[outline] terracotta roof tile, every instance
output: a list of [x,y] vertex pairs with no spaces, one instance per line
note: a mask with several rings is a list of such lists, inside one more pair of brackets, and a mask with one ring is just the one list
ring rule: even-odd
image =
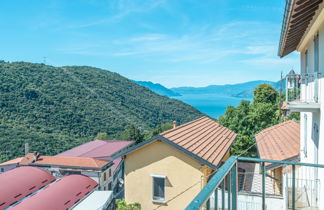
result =
[[99,160],[94,158],[74,157],[51,156],[39,156],[39,158],[32,164],[35,165],[53,165],[70,166],[83,167],[87,167],[100,168],[108,164],[110,162],[103,160]]
[[160,135],[179,145],[180,146],[185,149],[214,165],[218,165],[222,159],[229,150],[231,145],[236,137],[236,133],[224,127],[213,120],[207,117],[203,117],[198,119],[161,133]]
[[290,120],[285,122],[278,124],[263,130],[255,136],[259,152],[260,158],[264,159],[281,160],[286,160],[298,156],[300,151],[300,124],[292,120]]
[[2,163],[0,164],[1,166],[8,165],[16,164],[20,163],[20,162],[23,158],[24,157],[19,157]]

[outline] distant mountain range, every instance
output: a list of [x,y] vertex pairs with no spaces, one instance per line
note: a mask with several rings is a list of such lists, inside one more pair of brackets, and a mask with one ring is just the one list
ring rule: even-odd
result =
[[[241,98],[253,98],[253,92],[256,87],[261,84],[268,84],[272,86],[279,91],[280,87],[280,81],[276,82],[269,81],[265,80],[257,80],[248,82],[235,84],[217,85],[211,85],[204,87],[183,87],[171,88],[169,89],[165,87],[158,83],[154,83],[145,81],[135,81],[136,83],[146,87],[154,92],[164,96],[172,97],[184,95],[205,94],[213,94],[229,96]],[[285,81],[283,81],[283,91],[285,88]]]
[[136,83],[143,86],[160,95],[164,96],[173,97],[177,96],[181,96],[182,95],[178,93],[173,91],[173,90],[167,88],[158,83],[153,83],[149,81],[133,81]]

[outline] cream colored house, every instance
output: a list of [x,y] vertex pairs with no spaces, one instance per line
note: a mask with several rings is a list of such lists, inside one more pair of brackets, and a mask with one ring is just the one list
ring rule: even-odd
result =
[[149,209],[184,209],[187,205],[198,193],[205,185],[213,173],[229,156],[229,150],[236,136],[234,132],[220,125],[210,118],[203,117],[201,118],[162,133],[155,137],[132,147],[115,155],[115,157],[123,156],[125,165],[125,175],[124,179],[125,183],[125,199],[127,203],[139,202],[144,210]]

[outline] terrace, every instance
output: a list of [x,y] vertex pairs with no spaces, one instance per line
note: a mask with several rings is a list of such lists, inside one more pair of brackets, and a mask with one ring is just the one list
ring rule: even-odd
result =
[[319,101],[321,86],[319,78],[321,74],[317,72],[310,73],[296,74],[290,72],[286,78],[286,102],[288,107],[291,111],[300,112],[318,112],[320,108],[320,104]]
[[[319,175],[322,175],[324,171],[324,165],[292,162],[242,157],[231,156],[224,164],[210,179],[208,183],[192,201],[186,208],[186,210],[203,209],[231,210],[241,209],[239,210],[270,209],[318,209],[322,202],[320,193],[321,185],[318,179]],[[282,167],[281,179],[275,174],[269,174],[269,169]],[[260,171],[256,170],[251,172],[242,170],[242,164],[254,165],[255,169],[260,169]]]

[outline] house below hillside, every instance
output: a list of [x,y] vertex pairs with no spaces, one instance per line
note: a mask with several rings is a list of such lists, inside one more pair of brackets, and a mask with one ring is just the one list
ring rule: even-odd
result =
[[213,120],[207,117],[203,117],[193,121],[179,126],[164,132],[148,140],[115,154],[113,158],[118,158],[123,157],[125,164],[125,199],[127,203],[139,202],[143,209],[183,209],[206,184],[209,179],[218,168],[230,155],[230,148],[236,137],[236,133],[222,126]]

